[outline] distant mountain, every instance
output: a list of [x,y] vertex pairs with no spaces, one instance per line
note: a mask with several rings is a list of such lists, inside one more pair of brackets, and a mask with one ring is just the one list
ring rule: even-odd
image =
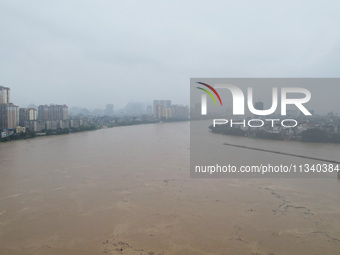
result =
[[32,108],[37,109],[38,107],[34,104],[29,104],[27,108]]
[[88,116],[92,115],[90,111],[88,109],[79,107],[73,107],[69,109],[69,115],[72,116]]

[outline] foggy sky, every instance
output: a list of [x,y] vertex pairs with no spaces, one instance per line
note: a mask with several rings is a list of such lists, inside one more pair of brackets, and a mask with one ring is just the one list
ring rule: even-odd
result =
[[149,103],[156,99],[169,99],[178,104],[189,104],[189,86],[191,77],[339,77],[340,56],[339,1],[156,1],[115,1],[111,0],[91,1],[78,0],[68,1],[63,0],[53,1],[0,1],[0,85],[11,87],[11,101],[20,106],[24,107],[31,103],[38,105],[51,103],[92,108],[104,108],[105,104],[113,103],[116,109],[131,101]]

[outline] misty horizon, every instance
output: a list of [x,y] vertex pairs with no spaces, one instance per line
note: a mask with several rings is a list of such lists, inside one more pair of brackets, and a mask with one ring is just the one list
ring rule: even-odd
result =
[[[104,108],[106,104],[114,104],[116,109],[122,108],[130,101],[150,103],[155,99],[171,99],[174,104],[189,105],[189,81],[193,77],[339,77],[338,65],[340,51],[339,34],[336,27],[340,21],[337,13],[339,2],[330,1],[320,6],[317,1],[276,3],[269,1],[251,2],[246,5],[242,3],[219,1],[209,4],[203,1],[141,2],[114,2],[110,1],[92,2],[74,1],[70,3],[63,0],[56,2],[35,1],[31,2],[19,1],[14,2],[0,1],[0,27],[3,38],[0,42],[0,84],[11,89],[13,102],[20,106],[56,103],[93,109]],[[301,7],[305,11],[301,20]]]
[[[69,109],[76,108],[89,110],[91,112],[102,110],[104,111],[107,104],[114,104],[114,112],[123,112],[125,108],[132,104],[141,104],[145,111],[148,106],[152,106],[153,100],[171,100],[173,105],[180,105],[189,106],[190,102],[183,104],[178,103],[174,102],[171,98],[161,98],[163,99],[156,98],[149,102],[143,102],[130,100],[124,105],[117,106],[112,102],[103,102],[102,106],[95,107],[91,107],[84,105],[78,105],[72,104],[68,105],[62,102],[53,102],[38,104],[32,102],[28,104],[24,105],[17,104],[13,99],[13,89],[9,88],[11,89],[11,103],[12,103],[22,108],[37,107],[40,105],[67,105]],[[333,100],[329,100],[322,103],[320,102],[312,104],[315,108],[309,108],[317,115],[324,115],[328,113],[334,113],[336,116],[340,110],[340,106],[336,100],[337,94],[329,94],[330,97],[334,97]],[[254,97],[254,102],[258,102],[260,101],[264,103],[264,108],[272,106],[270,101],[271,97],[268,92],[271,91],[271,88],[267,89],[261,86],[257,88],[257,93]],[[313,87],[312,91],[319,96],[325,88],[322,87]],[[229,109],[228,107],[227,110],[232,110],[231,104]],[[320,112],[320,106],[323,106]],[[328,105],[332,102],[331,106]],[[291,108],[294,110],[294,107]]]

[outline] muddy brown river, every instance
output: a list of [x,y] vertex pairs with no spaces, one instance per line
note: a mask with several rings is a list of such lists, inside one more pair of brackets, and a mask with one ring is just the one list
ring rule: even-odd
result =
[[[222,179],[200,179],[190,178],[189,163],[189,122],[165,123],[113,128],[67,135],[43,137],[0,144],[0,254],[12,255],[80,254],[84,255],[103,254],[181,255],[236,254],[287,255],[340,254],[340,182],[336,177],[317,179]],[[321,151],[332,150],[334,160],[340,152],[340,147],[335,145],[319,145]],[[294,143],[283,143],[289,152],[290,147],[296,147]],[[248,151],[247,157],[255,156],[257,152]],[[307,155],[311,147],[305,143],[306,151]],[[275,146],[274,142],[268,142],[270,148]]]

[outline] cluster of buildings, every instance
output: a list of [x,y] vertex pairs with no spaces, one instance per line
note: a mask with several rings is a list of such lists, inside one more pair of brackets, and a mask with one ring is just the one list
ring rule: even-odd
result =
[[39,132],[43,130],[63,128],[69,128],[70,123],[68,119],[68,107],[65,105],[40,105],[38,109],[32,108],[21,108],[13,104],[10,100],[10,88],[2,86],[0,86],[0,121],[1,139],[14,133],[26,132],[26,128],[32,131]]
[[[296,121],[297,125],[292,128],[286,128],[280,124],[273,125],[267,122],[267,124],[257,130],[262,130],[268,133],[280,134],[286,139],[299,139],[302,132],[308,130],[313,129],[317,129],[325,132],[325,133],[330,135],[339,133],[340,129],[340,118],[332,112],[331,112],[324,116],[315,115],[314,110],[310,110],[313,116],[305,116],[301,114],[299,110],[288,109],[286,117]],[[260,101],[255,103],[255,108],[260,110],[264,110],[264,103]],[[258,116],[253,116],[259,119],[262,119],[262,117]],[[275,118],[279,119],[280,117],[278,114]],[[243,128],[246,131],[251,129],[248,128]]]
[[[154,100],[153,103],[153,114],[155,119],[164,121],[179,120],[188,120],[189,116],[189,110],[188,106],[177,105],[173,105],[171,104],[171,100]],[[150,112],[150,108],[148,108],[147,111]]]
[[56,130],[69,131],[68,129],[74,131],[78,128],[94,127],[99,128],[107,126],[126,125],[130,125],[144,123],[152,123],[160,121],[180,121],[189,119],[189,110],[188,106],[177,105],[173,105],[170,100],[153,100],[153,106],[148,106],[145,113],[145,109],[142,103],[129,103],[125,108],[123,115],[114,116],[114,104],[107,104],[103,117],[95,117],[83,114],[80,116],[74,115],[69,119],[68,106],[64,105],[41,105],[36,108],[21,108],[13,104],[10,100],[10,88],[2,86],[0,86],[0,138],[8,137],[15,133],[25,133],[27,129],[36,133]]
[[[65,105],[40,105],[34,115],[33,113],[34,119],[29,118],[25,118],[21,119],[20,124],[21,126],[29,128],[31,131],[40,132],[43,130],[55,130],[59,128],[69,128],[68,111],[68,107]],[[25,108],[21,110],[24,112],[28,112],[31,110]]]

